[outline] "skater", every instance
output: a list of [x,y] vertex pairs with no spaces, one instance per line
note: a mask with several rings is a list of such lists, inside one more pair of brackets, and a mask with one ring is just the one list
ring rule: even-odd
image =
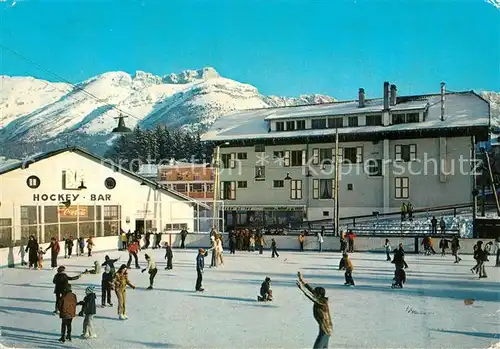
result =
[[161,248],[162,232],[160,231],[161,232],[157,232],[156,237],[156,248],[160,249]]
[[94,327],[93,320],[96,313],[96,297],[95,290],[93,286],[88,286],[85,291],[86,296],[84,297],[83,301],[76,303],[83,306],[84,312],[85,317],[83,323],[83,327],[82,338],[86,339],[93,338],[97,338]]
[[111,301],[111,291],[113,288],[113,282],[114,274],[111,269],[110,265],[106,265],[104,269],[104,273],[102,274],[101,289],[101,307],[105,307],[106,303],[106,301],[109,306],[113,306],[113,305]]
[[85,241],[83,237],[80,237],[78,240],[78,246],[80,253],[79,255],[82,256],[84,255]]
[[443,217],[442,216],[439,222],[440,230],[443,235],[445,232],[446,224]]
[[223,254],[223,247],[222,240],[222,236],[221,234],[216,236],[216,255],[217,265],[224,265]]
[[407,206],[407,210],[409,221],[413,221],[413,213],[414,209],[412,203],[410,202],[408,202],[406,208]]
[[171,246],[167,243],[169,242],[165,242],[164,246],[165,250],[165,255],[164,259],[167,259],[167,265],[165,268],[165,270],[172,270],[173,268],[172,262],[173,258],[173,252]]
[[229,234],[229,242],[230,254],[235,254],[236,246],[236,235],[234,231],[231,231]]
[[67,258],[71,258],[74,245],[74,241],[72,236],[68,236],[70,237],[64,242],[67,244]]
[[24,251],[28,253],[29,266],[30,270],[32,267],[37,270],[38,253],[39,249],[39,245],[36,239],[33,235],[31,235],[28,242],[26,247]]
[[87,242],[88,256],[89,257],[93,256],[92,255],[92,251],[94,246],[93,237],[91,236],[87,239],[86,244]]
[[204,271],[204,258],[208,255],[208,251],[203,250],[205,249],[200,248],[196,260],[197,279],[196,281],[195,290],[198,292],[203,292],[204,290],[202,287],[202,283],[203,279],[202,275]]
[[349,286],[354,286],[355,284],[352,275],[353,267],[352,263],[349,258],[348,254],[345,254],[344,258],[345,262],[345,281],[344,285]]
[[49,245],[45,251],[49,250],[50,248],[51,252],[51,268],[57,268],[57,258],[60,251],[60,245],[58,241],[57,241],[55,237],[52,237]]
[[84,272],[84,274],[100,274],[101,272],[101,266],[99,262],[98,261],[94,261],[94,268],[89,270],[90,269],[86,269]]
[[436,253],[433,247],[433,241],[431,236],[429,236],[428,238],[429,248],[431,253],[432,251],[432,254],[436,254]]
[[356,237],[354,233],[353,233],[351,229],[348,233],[347,238],[348,236],[348,251],[349,253],[353,253],[354,251],[354,241]]
[[401,205],[400,212],[401,210],[401,221],[403,222],[405,220],[407,211],[407,207],[406,203],[403,202]]
[[150,284],[147,290],[152,290],[153,288],[154,279],[158,271],[156,267],[156,264],[152,257],[147,254],[145,254],[145,258],[147,262],[148,263],[146,268],[142,270],[142,274],[143,273],[147,270],[149,274],[149,280]]
[[384,246],[386,253],[386,261],[391,261],[391,259],[390,255],[391,249],[390,241],[391,240],[387,239],[386,238]]
[[127,235],[124,230],[123,232],[122,230],[120,238],[121,240],[121,248],[119,250],[121,251],[125,251],[127,248]]
[[441,256],[445,256],[446,254],[446,249],[450,248],[449,247],[449,243],[452,242],[446,239],[447,238],[442,237],[439,244],[439,248],[441,249]]
[[460,248],[460,246],[458,236],[454,235],[451,242],[452,255],[455,257],[455,262],[453,263],[458,263],[462,260],[461,259],[458,255],[458,251]]
[[140,267],[138,261],[138,255],[137,255],[140,250],[139,242],[136,240],[131,244],[129,245],[128,250],[129,254],[129,258],[126,267],[129,269],[132,261],[132,257],[134,257],[135,263],[135,267],[136,269],[140,269]]
[[333,331],[332,321],[329,309],[328,300],[325,294],[325,289],[322,287],[312,287],[304,281],[300,272],[298,272],[298,278],[297,285],[307,298],[308,298],[314,303],[313,310],[314,317],[319,326],[319,333],[313,346],[313,349],[328,348],[328,343]]
[[476,273],[478,272],[480,263],[478,255],[478,241],[473,247],[473,258],[476,262],[476,265],[472,268],[470,269],[472,273]]
[[478,240],[477,245],[477,250],[476,252],[477,256],[477,260],[479,264],[478,266],[479,274],[479,278],[487,278],[487,274],[485,268],[485,262],[488,261],[488,251],[482,248],[483,242]]
[[215,236],[213,234],[210,238],[211,242],[211,246],[210,249],[212,252],[211,257],[211,261],[210,268],[215,267],[217,267],[217,253],[216,248],[217,250],[217,244],[215,240]]
[[185,249],[185,242],[188,232],[186,229],[182,229],[180,233],[181,237],[181,243],[180,247],[181,249]]
[[272,295],[272,291],[270,287],[270,285],[271,279],[268,277],[266,277],[264,281],[261,285],[260,292],[260,294],[257,298],[258,301],[264,301],[264,302],[273,300]]
[[113,276],[114,277],[115,272],[116,272],[114,264],[115,263],[118,261],[119,261],[120,258],[115,259],[111,259],[107,254],[105,257],[105,262],[100,265],[103,267],[109,266],[111,271],[111,273]]
[[347,252],[343,252],[343,254],[341,260],[339,262],[339,269],[338,269],[339,271],[344,270],[346,270],[346,262]]
[[495,239],[496,255],[496,261],[495,265],[496,267],[500,267],[500,237],[498,237]]
[[424,255],[428,256],[429,255],[430,255],[430,241],[428,236],[424,236],[422,240],[421,245],[423,245],[424,249]]
[[392,284],[392,288],[401,288],[403,287],[403,283],[405,280],[404,273],[405,275],[404,270],[403,268],[405,264],[404,261],[404,252],[402,249],[402,244],[399,245],[400,248],[394,250],[394,257],[392,263],[395,264],[395,270],[394,283]]
[[73,319],[76,315],[76,311],[77,301],[76,294],[72,293],[71,286],[67,283],[64,289],[63,289],[61,298],[58,307],[59,316],[61,319],[61,338],[58,340],[63,343],[67,340],[72,341],[71,333],[72,331],[72,323]]
[[260,235],[259,240],[259,254],[263,254],[263,249],[266,244],[265,240],[263,235]]
[[401,254],[402,254],[403,258],[403,264],[405,269],[409,268],[408,267],[408,266],[404,258],[405,254],[405,252],[403,248],[403,244],[401,242],[398,247],[400,249],[398,249]]
[[272,258],[275,258],[275,256],[279,258],[279,255],[277,249],[277,245],[275,239],[273,239],[275,238],[271,239]]
[[125,320],[128,318],[126,314],[126,293],[127,285],[133,289],[137,288],[128,280],[127,266],[123,263],[115,275],[114,280],[114,285],[115,291],[118,301],[118,314],[120,320]]
[[44,256],[45,252],[42,247],[39,247],[39,249],[37,255],[38,268],[39,270],[43,269]]
[[251,234],[250,235],[249,240],[249,244],[250,252],[255,252],[255,237],[253,233]]
[[321,232],[318,232],[317,236],[318,248],[318,252],[322,252],[322,245],[324,241],[323,234],[322,236]]
[[73,277],[69,277],[65,272],[65,266],[61,266],[57,268],[57,273],[53,279],[53,284],[55,285],[54,292],[56,298],[55,309],[54,313],[57,314],[59,307],[59,303],[64,291],[69,284],[69,281],[73,281],[79,279],[81,276],[81,274]]
[[298,240],[300,248],[300,252],[303,252],[304,250],[304,245],[305,237],[303,232],[301,232],[298,238]]
[[148,249],[150,244],[151,232],[148,230],[145,235],[145,243],[142,249]]

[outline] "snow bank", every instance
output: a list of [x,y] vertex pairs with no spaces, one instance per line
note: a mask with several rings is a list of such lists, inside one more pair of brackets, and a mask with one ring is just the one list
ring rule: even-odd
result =
[[500,349],[500,342],[496,342],[498,343],[494,344],[487,349]]

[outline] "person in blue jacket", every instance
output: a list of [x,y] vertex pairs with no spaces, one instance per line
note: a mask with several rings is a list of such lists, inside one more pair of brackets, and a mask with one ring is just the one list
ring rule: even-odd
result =
[[198,292],[203,292],[204,290],[202,287],[202,282],[203,278],[202,276],[204,269],[204,258],[208,255],[208,251],[206,251],[202,248],[200,248],[198,254],[196,258],[196,263],[197,277],[195,289]]

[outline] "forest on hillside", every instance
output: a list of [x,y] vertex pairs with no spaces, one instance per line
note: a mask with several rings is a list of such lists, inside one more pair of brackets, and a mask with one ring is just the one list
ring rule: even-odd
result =
[[147,130],[143,130],[137,126],[131,133],[121,135],[106,154],[106,158],[119,162],[127,161],[133,165],[132,170],[137,171],[140,164],[168,164],[171,159],[184,162],[205,163],[210,163],[213,152],[213,145],[209,142],[202,142],[199,133],[195,134],[177,129],[170,129],[163,125],[160,125],[153,129]]

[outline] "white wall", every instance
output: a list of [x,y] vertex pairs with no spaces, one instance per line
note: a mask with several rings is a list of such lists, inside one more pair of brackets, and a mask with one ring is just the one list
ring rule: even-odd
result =
[[[91,159],[77,153],[69,151],[29,165],[29,168],[12,171],[0,176],[0,218],[13,218],[15,240],[20,239],[21,235],[20,227],[21,223],[21,215],[20,206],[47,205],[57,206],[63,197],[71,200],[73,205],[120,205],[122,218],[121,225],[124,230],[135,229],[135,219],[153,220],[153,226],[163,230],[168,223],[188,223],[188,230],[194,230],[194,209],[191,204],[175,196],[162,193],[147,186],[141,186],[139,182],[127,174],[116,172],[106,166],[100,164]],[[86,190],[63,190],[63,179],[62,172],[67,169],[82,171]],[[26,183],[27,178],[32,175],[40,177],[41,185],[36,189],[29,188]],[[112,189],[107,189],[104,184],[106,178],[111,177],[116,180],[116,187]],[[44,194],[57,194],[47,201],[41,201]],[[65,196],[59,198],[58,193]],[[39,196],[38,202],[34,196]]]

